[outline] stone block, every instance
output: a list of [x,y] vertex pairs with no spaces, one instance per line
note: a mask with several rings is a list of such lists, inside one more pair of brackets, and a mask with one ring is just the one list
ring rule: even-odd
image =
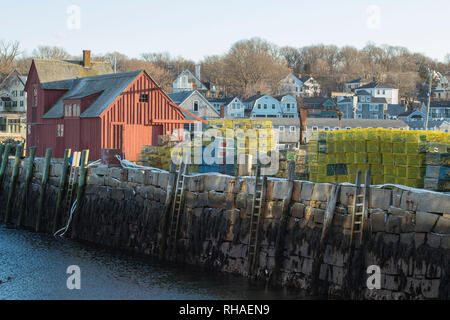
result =
[[87,178],[87,184],[100,185],[105,185],[105,178],[104,176],[100,176],[95,174],[90,174]]
[[418,204],[417,193],[409,191],[404,191],[401,199],[401,203],[400,207],[403,209],[407,210],[416,211],[418,206]]
[[225,175],[215,174],[205,174],[204,177],[204,190],[207,191],[216,191],[221,192],[228,191],[228,187],[230,182],[231,177]]
[[104,176],[108,175],[108,167],[105,165],[98,165],[100,166],[89,167],[90,171],[91,174],[95,174],[97,175]]
[[49,175],[52,176],[60,177],[62,174],[62,164],[60,163],[52,163],[50,167],[50,170]]
[[302,184],[300,198],[301,201],[310,201],[314,187],[315,184],[310,182],[302,182]]
[[341,186],[339,202],[344,206],[352,206],[353,204],[353,200],[355,189],[355,187],[351,186]]
[[450,234],[450,219],[442,217],[438,217],[437,223],[435,225],[433,229],[433,232],[441,234]]
[[441,214],[447,212],[450,205],[450,196],[445,194],[424,192],[416,194],[417,207],[417,211],[441,213]]
[[170,173],[161,171],[162,172],[158,172],[158,176],[157,185],[158,186],[164,189],[167,187],[169,178],[169,174]]
[[223,193],[221,193],[213,191],[209,191],[208,194],[208,206],[211,208],[219,208],[226,209],[227,207],[226,195]]
[[319,209],[318,210],[317,208],[313,210],[314,218],[314,222],[319,224],[323,224],[325,212],[325,210]]
[[414,232],[415,230],[415,215],[410,213],[406,213],[408,214],[403,215],[401,221],[401,232],[404,233]]
[[157,183],[153,181],[153,179],[154,175],[153,175],[151,170],[145,170],[144,173],[144,184],[147,185],[152,185]]
[[111,167],[109,168],[108,169],[108,176],[121,182],[127,181],[128,179],[128,170],[124,168],[115,167]]
[[381,232],[385,231],[385,228],[386,214],[382,212],[375,212],[371,214],[370,218],[372,221],[372,232]]
[[370,189],[370,197],[369,195],[370,202],[369,207],[372,208],[378,208],[383,210],[387,210],[390,207],[392,195],[392,190],[387,189],[371,188]]
[[293,191],[292,196],[292,201],[297,202],[299,202],[301,197],[300,198],[301,194],[302,186],[302,182],[298,181],[294,181]]
[[404,209],[392,206],[391,205],[388,209],[389,216],[390,215],[394,215],[401,216],[407,213],[406,212]]
[[311,200],[316,201],[328,201],[331,192],[332,186],[332,184],[324,183],[318,183],[314,185],[313,191],[311,196]]
[[132,168],[129,168],[128,171],[128,181],[133,183],[140,184],[144,184],[144,182],[145,170]]
[[272,188],[271,197],[269,200],[282,200],[287,196],[289,187],[289,182],[286,180],[273,180],[275,181],[271,181],[273,186]]
[[415,231],[418,232],[424,232],[426,233],[431,231],[436,223],[439,217],[438,215],[432,213],[426,212],[417,211],[416,213],[415,222]]
[[187,191],[185,193],[185,203],[186,207],[193,208],[200,207],[197,205],[198,193]]
[[304,217],[305,211],[305,205],[301,203],[294,203],[291,208],[290,215],[295,218],[299,218],[299,219]]
[[[185,184],[186,182],[187,188],[187,189],[193,192],[201,192],[205,191],[204,186],[205,175],[195,175],[193,176],[186,177]],[[210,191],[212,190],[207,190]]]
[[279,219],[282,215],[282,211],[283,209],[281,204],[277,202],[271,202],[267,203],[265,219]]

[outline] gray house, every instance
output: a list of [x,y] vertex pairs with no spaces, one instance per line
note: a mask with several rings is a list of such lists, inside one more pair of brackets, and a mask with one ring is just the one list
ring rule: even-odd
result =
[[337,103],[339,110],[344,114],[343,118],[354,118],[355,115],[357,119],[384,119],[385,110],[387,110],[387,102],[385,98],[373,97],[368,91],[362,90],[357,92],[357,106],[356,113],[354,116],[353,109],[353,100],[350,98],[345,98],[341,100]]
[[[191,91],[187,91],[168,94],[169,97],[174,103],[204,120],[220,118],[220,114],[209,102],[201,93],[196,90]],[[186,124],[184,129],[192,132],[197,131],[201,131],[201,127],[195,127],[194,124]],[[187,120],[192,120],[192,116],[185,114]],[[197,126],[201,126],[201,124],[196,124]]]
[[[400,119],[407,123],[411,130],[425,130],[425,113],[418,110],[410,110],[399,115],[399,119]],[[447,132],[450,132],[450,124],[448,120],[442,119],[438,119],[429,117],[427,130],[435,130]]]

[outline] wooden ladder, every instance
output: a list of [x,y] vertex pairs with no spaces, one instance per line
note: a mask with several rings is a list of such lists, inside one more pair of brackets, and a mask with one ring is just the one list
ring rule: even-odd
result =
[[259,235],[261,223],[263,212],[263,206],[265,198],[266,176],[261,177],[260,172],[260,168],[258,165],[256,168],[255,183],[255,188],[250,213],[250,219],[249,240],[247,256],[248,260],[248,274],[252,275],[256,269],[258,264],[259,252]]
[[71,213],[72,206],[74,187],[77,183],[77,180],[79,172],[79,165],[81,156],[81,152],[74,152],[68,181],[68,185],[66,197],[66,205],[68,216],[70,216],[70,211]]
[[365,171],[365,182],[364,187],[361,187],[361,183],[362,175],[361,171],[357,171],[355,193],[354,192],[353,202],[352,219],[350,239],[350,247],[352,244],[356,244],[355,237],[359,240],[358,244],[361,245],[362,244],[365,225],[365,220],[367,219],[368,205],[368,192],[370,185],[370,170]]
[[184,192],[185,188],[185,175],[187,172],[187,167],[189,166],[181,161],[180,164],[175,186],[173,203],[172,210],[171,220],[169,232],[169,238],[171,242],[172,249],[176,248],[176,244],[177,240],[180,221],[181,216],[183,211],[182,205]]

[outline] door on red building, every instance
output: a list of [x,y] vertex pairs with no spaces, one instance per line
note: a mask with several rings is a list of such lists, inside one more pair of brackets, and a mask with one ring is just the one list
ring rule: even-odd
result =
[[163,135],[163,126],[161,125],[155,125],[157,126],[152,126],[152,131],[151,135],[152,139],[151,145],[156,146],[158,145],[158,136]]

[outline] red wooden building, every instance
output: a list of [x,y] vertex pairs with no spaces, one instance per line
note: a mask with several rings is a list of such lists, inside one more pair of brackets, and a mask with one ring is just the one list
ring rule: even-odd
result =
[[[27,139],[27,146],[37,146],[36,156],[43,156],[47,148],[53,148],[53,157],[63,157],[65,148],[70,148],[74,151],[85,149],[90,149],[90,160],[101,159],[101,149],[121,149],[127,159],[133,161],[137,159],[143,145],[156,145],[158,136],[170,133],[175,129],[182,130],[185,123],[195,123],[203,121],[172,102],[150,77],[145,71],[139,71],[83,77],[78,77],[57,81],[42,82],[39,69],[33,60],[25,90],[28,94],[27,122],[28,126]],[[83,68],[90,63],[85,61]],[[188,114],[191,120],[185,120]]]

